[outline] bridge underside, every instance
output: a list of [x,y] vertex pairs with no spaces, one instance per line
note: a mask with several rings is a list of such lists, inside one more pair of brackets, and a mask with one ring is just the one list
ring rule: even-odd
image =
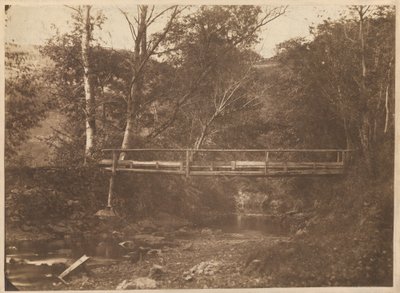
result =
[[[188,164],[184,161],[143,161],[119,160],[115,167],[115,172],[129,172],[146,174],[150,173],[157,174],[170,174],[190,176],[249,176],[262,177],[316,175],[336,175],[344,173],[344,165],[342,161],[338,162],[297,162],[257,161],[231,161],[191,162]],[[113,160],[102,160],[101,164],[106,170],[113,171]]]

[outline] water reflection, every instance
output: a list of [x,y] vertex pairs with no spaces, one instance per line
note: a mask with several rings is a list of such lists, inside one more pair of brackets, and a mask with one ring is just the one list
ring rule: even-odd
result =
[[84,254],[92,257],[86,265],[90,268],[114,262],[123,255],[123,250],[112,237],[83,238],[66,237],[62,239],[56,239],[48,241],[20,241],[11,243],[7,243],[6,252],[6,275],[11,283],[20,290],[38,290],[46,288],[53,283],[58,281],[57,276],[76,260]]
[[284,235],[288,235],[290,230],[288,225],[282,221],[282,218],[276,215],[272,215],[259,213],[238,213],[236,214],[231,214],[219,215],[208,220],[203,223],[203,225],[218,229],[220,229],[225,232],[232,233],[240,233],[246,231],[256,231],[266,235],[278,235],[282,236]]

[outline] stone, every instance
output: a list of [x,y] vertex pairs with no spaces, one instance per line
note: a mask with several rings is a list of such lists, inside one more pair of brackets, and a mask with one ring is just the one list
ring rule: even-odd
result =
[[70,206],[76,205],[80,203],[79,202],[78,200],[67,200],[67,205]]
[[120,290],[139,289],[155,289],[156,287],[156,281],[152,279],[144,277],[140,277],[142,278],[138,278],[132,281],[123,280],[121,283],[117,285],[116,290]]
[[307,229],[305,228],[297,230],[297,232],[295,233],[297,236],[301,236],[307,233]]
[[48,226],[53,232],[62,234],[69,233],[71,230],[67,227],[61,224],[49,224]]
[[204,235],[212,235],[213,234],[212,230],[208,228],[205,228],[201,230],[201,234]]
[[159,279],[164,273],[163,267],[159,265],[155,265],[157,264],[153,265],[151,269],[150,268],[149,276],[150,278]]
[[34,228],[33,227],[26,224],[24,224],[20,226],[20,229],[25,232],[29,232],[33,231]]
[[188,273],[202,275],[202,274],[212,276],[210,275],[214,275],[221,263],[217,261],[210,261],[206,262],[202,262],[194,266],[190,269]]
[[181,228],[175,232],[175,236],[180,237],[186,237],[191,235],[191,233],[184,227]]
[[128,250],[133,250],[135,247],[135,245],[133,241],[131,241],[127,240],[129,241],[125,241],[118,243],[118,245]]
[[127,280],[123,280],[122,282],[117,285],[116,290],[123,290],[128,289],[126,288],[128,283]]
[[141,258],[140,252],[139,251],[129,252],[126,256],[123,257],[126,257],[131,263],[135,263],[139,261]]
[[244,273],[247,274],[254,272],[258,270],[261,264],[261,260],[257,259],[253,259],[248,265],[245,270]]
[[160,236],[156,236],[147,234],[139,234],[134,236],[134,241],[145,246],[148,246],[152,248],[161,248],[165,243],[165,238]]
[[133,281],[134,285],[135,283],[135,288],[133,289],[155,289],[157,284],[155,280],[150,278],[142,277],[143,278],[138,278]]
[[147,253],[147,255],[154,256],[161,256],[162,254],[162,250],[160,249],[150,249]]
[[189,251],[193,251],[194,249],[194,244],[193,242],[189,242],[188,244],[183,245],[182,250]]

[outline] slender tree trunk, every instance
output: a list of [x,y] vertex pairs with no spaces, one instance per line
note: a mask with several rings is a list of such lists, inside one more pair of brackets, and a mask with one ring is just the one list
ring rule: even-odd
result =
[[393,59],[393,57],[392,57],[389,63],[387,73],[387,85],[385,91],[385,120],[384,133],[387,133],[389,124],[389,117],[390,113],[389,104],[389,93],[391,77],[391,70]]
[[[211,118],[207,121],[205,125],[202,127],[200,135],[196,140],[194,145],[194,149],[198,151],[201,147],[205,139],[208,134],[209,127],[213,122],[218,115],[218,112],[215,112]],[[197,152],[194,151],[191,155],[190,160],[192,161]]]
[[352,148],[352,144],[350,135],[348,127],[346,118],[343,118],[343,125],[345,134],[346,142],[346,149],[350,149]]
[[[133,143],[134,133],[135,127],[136,115],[142,99],[142,91],[144,79],[144,73],[143,69],[139,74],[139,70],[141,63],[145,60],[147,52],[146,53],[147,43],[147,26],[146,22],[147,12],[147,6],[144,5],[137,8],[140,10],[140,17],[138,25],[137,36],[135,40],[134,53],[134,58],[133,79],[135,79],[134,83],[131,85],[130,94],[128,98],[127,104],[127,108],[126,125],[122,144],[121,149],[127,149],[131,147]],[[122,152],[120,156],[120,160],[124,160],[126,157],[126,153]]]
[[203,128],[202,126],[202,130],[200,135],[196,141],[194,147],[194,149],[198,150],[201,147],[206,136],[208,131],[208,128],[209,124],[206,124]]
[[361,115],[360,138],[361,146],[363,154],[368,171],[372,172],[371,149],[370,141],[371,139],[371,129],[369,116],[368,103],[368,94],[366,88],[366,82],[367,70],[365,56],[365,47],[364,24],[364,17],[367,10],[362,6],[360,6],[358,11],[359,15],[359,36],[361,47],[361,70],[362,68],[361,77],[360,93],[361,105]]
[[92,36],[92,28],[90,20],[90,14],[91,6],[85,6],[84,11],[84,19],[82,35],[82,56],[84,73],[83,78],[84,83],[85,99],[85,109],[86,134],[85,159],[85,165],[92,156],[95,137],[96,131],[95,108],[95,99],[93,91],[92,76],[90,60],[90,43]]
[[390,112],[389,107],[389,83],[386,88],[385,95],[385,120],[384,133],[387,133],[388,129],[389,119]]

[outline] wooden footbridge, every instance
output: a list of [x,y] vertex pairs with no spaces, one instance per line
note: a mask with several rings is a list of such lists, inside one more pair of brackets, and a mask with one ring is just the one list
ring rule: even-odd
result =
[[[260,177],[281,176],[326,175],[335,175],[342,174],[345,170],[349,150],[341,149],[196,149],[104,149],[105,153],[112,154],[111,158],[102,160],[100,164],[114,174],[118,172],[169,174],[183,175],[187,177],[192,176],[256,176]],[[124,153],[124,157],[129,159],[120,160],[120,153]]]
[[292,176],[339,175],[344,173],[349,157],[349,150],[341,149],[104,149],[105,153],[112,154],[111,158],[102,160],[100,164],[107,170],[112,172],[111,174],[108,198],[108,203],[106,209],[98,211],[96,215],[102,217],[116,216],[111,204],[114,191],[114,178],[118,172],[128,172],[149,174],[171,174],[188,176],[252,176],[263,177]]

